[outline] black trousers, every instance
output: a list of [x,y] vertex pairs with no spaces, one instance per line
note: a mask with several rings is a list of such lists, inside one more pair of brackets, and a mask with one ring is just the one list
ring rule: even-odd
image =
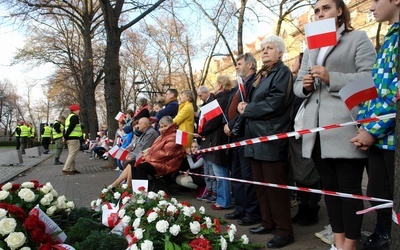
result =
[[156,172],[154,168],[150,163],[146,162],[142,162],[135,167],[131,167],[132,175],[132,179],[148,180],[148,175],[156,175]]
[[[365,159],[321,159],[321,153],[319,137],[318,135],[314,148],[312,157],[319,173],[322,184],[325,190],[347,193],[352,194],[362,195],[361,185]],[[364,208],[363,201],[354,199],[336,197],[328,195],[325,195],[325,201],[331,226],[334,233],[344,233],[346,238],[351,239],[359,239],[361,236],[361,229],[363,217],[362,215],[357,215],[356,212]]]
[[[372,147],[369,152],[368,165],[367,170],[368,174],[368,178],[367,195],[372,197],[393,200],[394,194],[394,162],[395,152],[378,148],[376,147]],[[380,234],[386,234],[390,235],[392,222],[391,216],[391,207],[386,209],[380,209],[376,211],[377,216],[377,220],[376,225],[374,232]],[[371,205],[374,206],[382,204],[383,203],[370,201]]]
[[[261,218],[260,209],[259,207],[254,185],[233,181],[231,182],[233,195],[235,199],[235,208],[236,212],[240,213],[246,216],[249,216],[253,218]],[[253,175],[251,165],[251,159],[244,157],[244,147],[238,147],[236,148],[232,148],[230,153],[231,157],[231,174],[232,178],[253,181]]]

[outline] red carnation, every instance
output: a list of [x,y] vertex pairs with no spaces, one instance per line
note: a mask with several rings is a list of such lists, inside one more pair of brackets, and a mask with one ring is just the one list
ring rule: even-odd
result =
[[212,246],[211,248],[210,243],[207,239],[201,238],[196,238],[189,243],[190,247],[192,247],[193,250],[212,250]]
[[193,219],[196,221],[200,221],[201,219],[201,217],[196,214],[193,214]]
[[38,188],[39,186],[39,182],[36,180],[32,180],[30,181],[34,184],[34,188]]
[[145,190],[146,192],[146,188],[144,186],[140,186],[138,189],[138,191],[144,192]]
[[191,206],[189,202],[183,201],[184,202],[179,202],[184,206],[186,206],[190,207]]
[[12,205],[8,205],[7,209],[9,213],[13,214],[15,218],[19,220],[20,221],[24,221],[27,216],[27,215],[24,210],[16,206]]
[[216,218],[214,218],[215,229],[216,233],[221,233],[220,224],[219,220]]
[[30,232],[31,239],[36,243],[38,244],[42,242],[42,239],[45,234],[45,233],[42,229],[38,228],[35,228],[34,230]]
[[20,184],[18,183],[13,183],[12,186],[12,190],[14,190],[14,191],[20,188]]
[[47,244],[43,244],[38,247],[38,250],[52,250],[52,243],[45,243]]
[[131,226],[126,226],[124,230],[124,236],[127,236],[128,235],[130,230],[131,230]]

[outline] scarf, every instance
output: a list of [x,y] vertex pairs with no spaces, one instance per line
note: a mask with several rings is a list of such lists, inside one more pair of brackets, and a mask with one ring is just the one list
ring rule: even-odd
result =
[[275,65],[263,65],[261,69],[257,72],[255,80],[253,84],[254,89],[255,88],[260,84],[261,80],[267,76],[269,72],[273,67]]

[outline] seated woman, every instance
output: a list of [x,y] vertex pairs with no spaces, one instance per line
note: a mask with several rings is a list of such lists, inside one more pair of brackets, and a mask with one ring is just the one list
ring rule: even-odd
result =
[[[198,195],[202,196],[205,190],[205,186],[206,186],[204,179],[204,177],[195,175],[190,175],[186,173],[179,175],[176,178],[176,183],[182,186],[187,187],[192,189],[196,189]],[[202,174],[204,173],[203,169],[204,163],[204,159],[203,159],[201,154],[190,154],[194,152],[196,152],[199,148],[199,144],[195,141],[193,141],[190,150],[188,147],[186,150],[188,154],[187,156],[187,160],[189,165],[189,169],[188,172]]]
[[143,152],[142,157],[143,161],[136,166],[128,165],[121,174],[111,185],[111,186],[115,187],[125,180],[129,187],[132,185],[132,179],[148,179],[148,175],[162,176],[176,172],[179,168],[181,162],[185,154],[185,151],[182,145],[176,144],[175,140],[176,136],[177,125],[175,124],[170,116],[163,116],[159,122],[161,135],[156,139],[151,147],[145,152]]

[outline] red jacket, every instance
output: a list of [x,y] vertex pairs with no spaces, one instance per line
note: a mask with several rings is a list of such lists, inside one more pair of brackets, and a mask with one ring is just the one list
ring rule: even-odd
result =
[[176,172],[179,168],[185,154],[185,151],[182,145],[176,144],[176,135],[177,125],[174,123],[161,133],[161,134],[154,142],[144,157],[144,161],[150,163],[155,169],[157,176],[160,176]]

